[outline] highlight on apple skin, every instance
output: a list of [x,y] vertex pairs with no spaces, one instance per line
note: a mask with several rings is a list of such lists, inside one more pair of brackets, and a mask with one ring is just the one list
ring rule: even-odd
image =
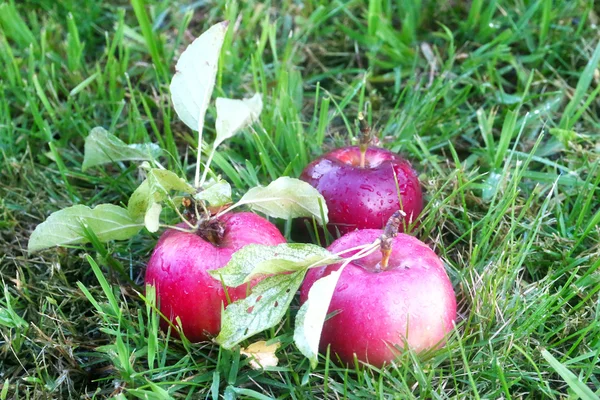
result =
[[[377,252],[348,264],[341,274],[327,313],[336,313],[324,323],[319,349],[324,353],[329,345],[333,357],[338,356],[343,363],[352,365],[355,354],[358,360],[377,366],[393,361],[400,351],[407,346],[418,352],[442,346],[448,333],[453,329],[456,318],[456,297],[448,276],[440,259],[426,244],[411,236],[400,233],[394,238],[387,268],[380,270],[381,253]],[[328,249],[333,253],[374,242],[384,231],[376,229],[365,229],[351,232],[333,242]],[[340,268],[341,263],[309,270],[301,289],[301,304],[307,300],[309,291],[315,281]],[[345,254],[348,258],[353,252]]]
[[[402,209],[407,216],[403,224],[407,226],[417,220],[423,208],[422,192],[417,175],[409,162],[391,151],[377,147],[368,147],[362,160],[360,146],[349,146],[334,150],[316,159],[305,168],[300,178],[313,186],[323,195],[329,210],[329,229],[335,236],[337,228],[342,235],[357,229],[381,229],[396,210]],[[404,232],[402,224],[400,230]]]
[[[180,319],[184,334],[192,342],[207,340],[218,334],[221,326],[221,309],[228,304],[227,295],[232,302],[246,297],[249,288],[245,285],[234,288],[228,288],[226,294],[221,282],[209,275],[207,271],[225,266],[229,261],[234,252],[251,243],[269,245],[285,244],[285,240],[275,225],[255,214],[249,212],[225,213],[214,226],[215,230],[220,229],[220,232],[203,232],[191,233],[170,229],[162,234],[148,263],[144,282],[155,286],[160,311],[176,325],[176,316]],[[163,320],[160,325],[165,330],[169,323]],[[254,280],[250,285],[255,285],[260,280]],[[179,227],[187,227],[183,223]]]

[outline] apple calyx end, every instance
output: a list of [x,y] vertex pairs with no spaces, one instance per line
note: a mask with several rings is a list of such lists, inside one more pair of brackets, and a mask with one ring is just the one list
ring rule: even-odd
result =
[[200,223],[196,234],[216,246],[220,246],[223,240],[225,233],[225,227],[224,223],[216,218],[212,218],[204,220]]

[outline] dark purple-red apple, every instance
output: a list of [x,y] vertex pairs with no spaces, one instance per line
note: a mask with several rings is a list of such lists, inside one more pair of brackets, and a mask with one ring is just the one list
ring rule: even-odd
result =
[[[270,245],[285,243],[285,239],[274,225],[265,219],[255,214],[247,212],[226,214],[218,219],[216,225],[222,232],[218,235],[210,235],[212,242],[206,239],[199,233],[190,233],[169,229],[161,235],[148,264],[144,282],[155,285],[160,311],[175,324],[176,317],[180,318],[185,337],[194,342],[205,340],[219,333],[221,321],[221,307],[227,305],[228,301],[222,283],[208,274],[208,270],[221,268],[227,264],[234,252],[251,243]],[[234,288],[226,288],[231,302],[246,297],[248,289],[247,284]],[[163,329],[167,326],[166,322],[162,321]]]
[[401,209],[406,213],[405,225],[409,224],[416,220],[423,208],[422,193],[418,178],[410,163],[397,154],[382,148],[368,147],[364,159],[364,166],[361,167],[361,153],[358,145],[334,150],[313,161],[304,170],[300,178],[313,186],[323,195],[329,210],[329,227],[333,234],[337,228],[342,235],[353,230],[370,228],[381,229],[396,210]]
[[[391,253],[386,270],[380,270],[381,253],[377,252],[348,264],[341,274],[327,313],[338,312],[325,322],[321,337],[320,347],[323,352],[331,345],[331,354],[337,354],[344,363],[352,364],[355,354],[358,360],[377,366],[391,362],[406,345],[418,352],[440,346],[444,343],[447,334],[453,329],[456,316],[456,298],[450,281],[441,261],[429,247],[414,237],[401,233],[392,240]],[[367,229],[350,232],[332,243],[328,250],[334,253],[372,242],[382,235],[383,230]],[[309,270],[301,289],[301,303],[307,300],[309,291],[315,281],[340,268],[340,264]],[[357,251],[344,254],[347,258]]]

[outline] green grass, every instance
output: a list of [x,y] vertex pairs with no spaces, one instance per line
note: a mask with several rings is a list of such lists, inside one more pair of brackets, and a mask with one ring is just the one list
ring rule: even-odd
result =
[[[176,1],[13,0],[0,2],[0,275],[0,399],[83,398],[335,398],[596,398],[600,393],[600,101],[598,6],[591,0],[408,1],[404,0],[184,2]],[[280,326],[263,335],[280,340],[279,367],[255,372],[237,351],[225,351],[209,343],[189,344],[159,332],[152,292],[142,296],[135,290],[158,235],[145,233],[129,241],[52,250],[29,256],[25,248],[32,229],[52,212],[73,204],[124,203],[141,180],[135,165],[123,163],[81,172],[84,139],[92,127],[102,125],[128,143],[157,142],[169,153],[164,165],[193,179],[196,139],[178,119],[170,103],[168,85],[176,57],[187,43],[222,18],[237,22],[225,41],[216,90],[217,94],[240,97],[258,91],[265,93],[261,125],[229,141],[215,156],[214,169],[229,179],[238,194],[283,175],[297,177],[308,160],[351,139],[357,114],[365,109],[384,146],[407,156],[420,173],[427,195],[427,210],[416,234],[443,256],[460,302],[460,321],[446,348],[422,356],[406,353],[395,365],[379,370],[362,364],[346,370],[325,354],[314,371],[292,344],[293,309]],[[213,136],[214,109],[209,109],[206,137]]]

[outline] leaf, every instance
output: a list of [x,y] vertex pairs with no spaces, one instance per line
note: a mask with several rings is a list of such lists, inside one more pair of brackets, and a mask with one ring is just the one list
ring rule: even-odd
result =
[[326,203],[322,195],[313,187],[309,184],[301,180],[288,177],[280,177],[265,187],[260,186],[251,189],[239,200],[238,205],[245,204],[249,205],[253,210],[260,212],[272,217],[285,219],[301,217],[314,217],[322,226],[328,222],[327,217],[328,211]]
[[598,396],[583,382],[572,372],[553,356],[546,349],[542,349],[541,354],[555,371],[563,378],[571,390],[580,398],[584,400],[591,400],[598,399]]
[[171,81],[170,90],[173,103],[176,112],[180,119],[190,128],[195,131],[201,131],[208,106],[214,87],[217,71],[220,52],[228,26],[228,22],[224,21],[213,26],[192,42],[181,55],[176,65],[176,72]]
[[183,192],[190,194],[194,194],[196,191],[185,179],[181,178],[176,174],[168,170],[160,169],[151,169],[148,173],[147,178],[149,182],[151,190],[155,193],[160,193],[164,195],[168,194],[169,191],[173,190]]
[[240,349],[240,354],[244,355],[251,358],[250,363],[251,368],[256,369],[263,369],[266,367],[273,367],[277,366],[279,360],[275,354],[276,350],[280,347],[281,343],[279,341],[268,346],[266,341],[258,341],[245,348]]
[[242,341],[262,331],[270,328],[278,324],[286,313],[289,306],[304,278],[306,269],[289,274],[285,274],[268,277],[257,284],[250,295],[244,299],[235,302],[226,307],[223,313],[221,331],[215,340],[226,349],[231,349]]
[[157,232],[159,228],[159,220],[162,209],[161,203],[152,203],[146,213],[144,217],[144,223],[149,232]]
[[258,276],[298,271],[310,267],[315,267],[332,264],[340,260],[331,253],[322,247],[311,244],[294,244],[286,243],[273,246],[256,244],[249,244],[234,253],[229,262],[223,268],[207,271],[216,279],[222,280],[226,286],[236,287],[250,281]]
[[83,224],[103,242],[111,240],[126,240],[138,233],[140,229],[144,226],[142,222],[133,218],[125,208],[109,204],[101,204],[92,209],[86,206],[77,205],[52,213],[43,223],[39,224],[31,235],[28,245],[29,253],[52,247],[88,243]]
[[219,179],[217,182],[212,181],[206,182],[205,189],[198,193],[193,197],[197,200],[201,200],[205,201],[212,207],[219,207],[232,202],[231,198],[232,194],[232,190],[230,185],[227,181]]
[[263,106],[261,94],[257,93],[251,98],[242,100],[225,98],[217,98],[216,105],[217,117],[215,127],[217,133],[213,147],[216,148],[224,141],[233,136],[242,129],[248,126],[254,122],[259,118]]
[[82,166],[83,171],[91,167],[107,163],[119,161],[147,161],[155,159],[160,155],[162,151],[158,145],[153,143],[145,144],[132,144],[128,145],[117,137],[101,127],[95,127],[90,132],[85,141],[84,152],[84,158]]
[[294,335],[294,341],[301,353],[307,357],[310,361],[312,368],[316,368],[318,361],[318,352],[322,329],[333,294],[343,268],[341,268],[316,281],[309,291],[308,297],[307,301],[303,304],[296,315]]
[[134,192],[131,196],[128,203],[128,209],[132,218],[145,221],[146,227],[150,232],[156,232],[158,228],[160,214],[162,210],[160,203],[164,201],[168,196],[169,192],[173,190],[190,194],[196,193],[195,189],[184,180],[171,171],[159,169],[150,169],[147,174],[147,177]]

